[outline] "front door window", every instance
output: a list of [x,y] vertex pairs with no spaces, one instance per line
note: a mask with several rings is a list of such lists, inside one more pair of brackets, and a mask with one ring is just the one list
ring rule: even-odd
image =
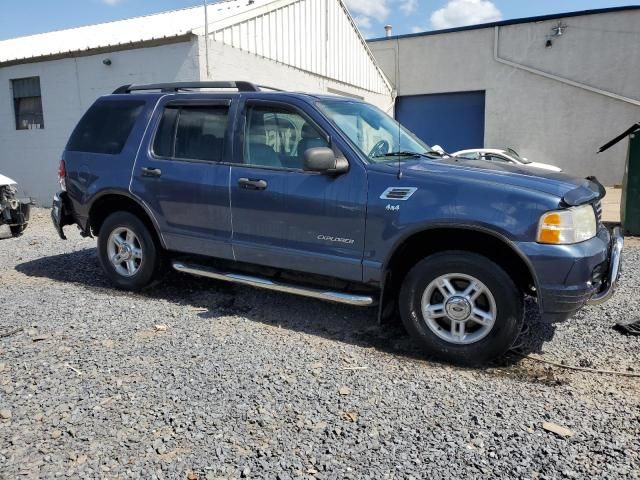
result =
[[254,106],[248,109],[246,118],[243,162],[247,165],[275,168],[293,169],[302,170],[304,166],[304,154],[307,149],[312,148],[329,146],[326,136],[300,114],[281,108]]

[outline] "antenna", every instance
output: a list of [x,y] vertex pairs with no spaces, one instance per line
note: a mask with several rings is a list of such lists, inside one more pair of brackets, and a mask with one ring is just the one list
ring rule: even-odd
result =
[[[396,120],[398,128],[398,152],[402,151],[401,150],[401,127],[400,123]],[[400,157],[398,154],[398,167],[397,176],[398,180],[402,178],[401,162]]]
[[[398,152],[402,151],[401,146],[401,126],[400,122],[396,119],[395,119],[398,129]],[[400,156],[398,156],[398,163],[397,178],[399,181],[402,177],[401,163]],[[394,98],[394,103],[396,100],[396,98]]]
[[209,40],[208,17],[208,7],[207,0],[203,0],[204,11],[205,29],[205,58],[206,71],[207,81],[210,77],[209,53]]

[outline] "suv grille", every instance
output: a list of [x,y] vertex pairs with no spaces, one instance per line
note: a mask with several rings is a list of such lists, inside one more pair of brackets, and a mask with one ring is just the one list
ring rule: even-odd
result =
[[387,200],[404,201],[408,200],[411,196],[417,189],[413,187],[390,187],[381,194],[380,199]]

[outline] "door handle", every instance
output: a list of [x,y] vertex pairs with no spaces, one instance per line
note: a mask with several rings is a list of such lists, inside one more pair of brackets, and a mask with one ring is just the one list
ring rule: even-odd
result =
[[144,167],[141,171],[142,176],[147,177],[159,177],[162,175],[162,171],[158,168],[151,168]]
[[268,185],[265,180],[257,179],[240,178],[238,181],[239,186],[244,189],[255,190],[265,190]]

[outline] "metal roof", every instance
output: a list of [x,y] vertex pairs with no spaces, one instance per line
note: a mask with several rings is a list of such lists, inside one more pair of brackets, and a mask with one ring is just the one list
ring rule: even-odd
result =
[[[391,87],[362,36],[342,0],[226,0],[208,5],[209,34],[214,41],[305,71],[380,94],[390,94]],[[0,66],[95,54],[99,52],[129,49],[172,42],[188,41],[192,35],[203,36],[205,32],[204,6],[197,6],[139,17],[0,41]]]
[[[0,64],[16,62],[50,56],[56,56],[94,50],[186,36],[204,27],[204,6],[197,6],[133,18],[21,37],[0,41]],[[209,27],[214,29],[236,17],[279,0],[228,0],[209,4],[208,10]]]
[[494,22],[453,28],[421,32],[417,33],[367,39],[367,42],[375,42],[398,39],[427,36],[458,32],[479,29],[490,28],[520,24],[538,22],[566,18],[619,12],[633,10],[640,10],[640,5],[630,5],[628,6],[614,7],[599,9],[595,9],[563,13],[513,19]]
[[279,0],[261,9],[255,10],[246,15],[237,15],[227,22],[218,22],[209,31],[215,41],[267,59],[346,84],[381,94],[390,94],[392,88],[358,29],[343,0]]

